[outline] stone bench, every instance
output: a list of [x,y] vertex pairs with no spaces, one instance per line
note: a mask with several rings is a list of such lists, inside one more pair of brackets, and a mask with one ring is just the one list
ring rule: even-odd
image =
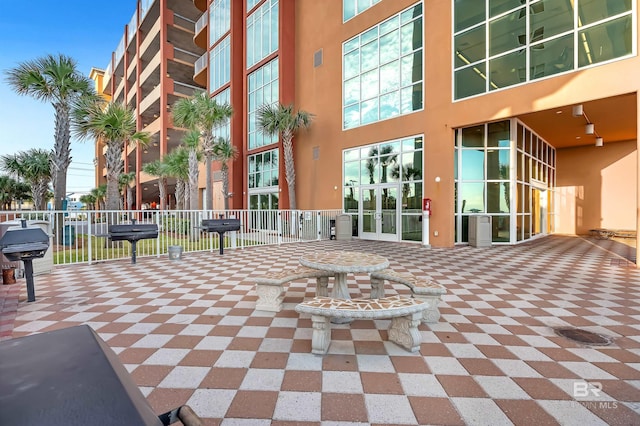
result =
[[438,308],[438,302],[446,291],[443,286],[428,279],[424,279],[417,277],[410,273],[402,273],[389,269],[385,269],[371,273],[371,298],[383,298],[385,294],[384,283],[385,280],[402,284],[410,288],[413,297],[426,303],[428,307],[424,310],[422,322],[427,323],[431,323],[438,322],[440,315]]
[[270,272],[266,274],[255,278],[258,299],[256,303],[256,310],[275,312],[279,312],[282,308],[282,303],[285,291],[284,284],[298,279],[316,278],[317,282],[316,296],[328,296],[328,278],[334,276],[333,272],[322,271],[302,266],[296,268],[284,269],[280,271]]
[[412,352],[418,351],[421,343],[421,336],[418,328],[423,312],[428,306],[423,301],[411,298],[405,298],[398,295],[379,299],[342,299],[326,297],[317,297],[299,304],[295,308],[296,312],[311,314],[313,330],[312,339],[312,353],[321,355],[326,353],[331,342],[331,318],[366,319],[386,319],[391,318],[391,324],[388,333],[389,340]]

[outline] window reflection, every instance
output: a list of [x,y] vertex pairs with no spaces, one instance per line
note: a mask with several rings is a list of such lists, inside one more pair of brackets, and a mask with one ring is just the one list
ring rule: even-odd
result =
[[423,88],[422,84],[423,74],[422,52],[423,44],[422,5],[420,3],[343,43],[343,82],[344,94],[343,123],[345,129],[355,127],[419,110],[423,108]]
[[[632,54],[636,31],[631,0],[608,1],[604,0],[582,0],[578,1],[554,0],[525,1],[521,0],[456,0],[453,7],[454,17],[454,33],[452,37],[454,52],[453,74],[455,99],[460,99],[542,78],[588,66],[626,57]],[[488,3],[489,16],[485,17],[485,7]],[[574,58],[577,50],[577,64]]]

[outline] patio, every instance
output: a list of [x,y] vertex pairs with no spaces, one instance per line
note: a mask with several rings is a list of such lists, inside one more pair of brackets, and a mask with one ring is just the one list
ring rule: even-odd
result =
[[[616,241],[553,236],[520,245],[485,248],[424,249],[421,245],[364,241],[325,241],[254,247],[216,252],[186,253],[180,261],[169,261],[166,256],[140,258],[135,266],[125,260],[85,265],[57,266],[52,274],[35,276],[36,302],[27,303],[24,281],[0,287],[0,338],[16,337],[87,323],[113,348],[157,413],[188,403],[208,424],[238,425],[335,424],[640,424],[640,273],[629,260],[636,251]],[[294,305],[315,294],[314,279],[289,284],[281,313],[254,312],[256,297],[253,278],[273,268],[297,266],[300,255],[323,250],[367,251],[388,257],[392,269],[430,276],[448,290],[440,305],[440,323],[418,326],[424,340],[419,353],[410,353],[387,341],[388,320],[356,320],[351,324],[333,325],[332,343],[326,356],[311,355],[311,317],[295,313]],[[611,346],[585,346],[554,334],[554,327],[578,327],[614,338]],[[351,297],[369,297],[370,284],[366,273],[347,277]],[[401,285],[387,288],[387,295],[408,294],[408,289]]]

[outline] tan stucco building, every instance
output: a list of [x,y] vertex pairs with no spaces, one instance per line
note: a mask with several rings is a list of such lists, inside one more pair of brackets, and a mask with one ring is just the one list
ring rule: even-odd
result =
[[[638,42],[637,1],[551,0],[456,0],[452,1],[410,0],[193,0],[200,13],[194,32],[194,44],[205,52],[196,63],[193,76],[195,85],[206,86],[211,96],[234,107],[233,119],[216,133],[230,138],[241,154],[231,167],[231,208],[261,210],[289,208],[281,142],[261,134],[256,127],[256,112],[262,103],[294,103],[295,107],[316,115],[311,129],[299,132],[295,140],[296,183],[299,210],[343,209],[354,217],[354,233],[363,238],[410,241],[444,247],[467,242],[470,217],[491,216],[491,240],[498,244],[513,244],[550,233],[585,234],[592,228],[638,229],[638,201]],[[430,198],[432,211],[426,236],[422,210],[424,198]],[[162,7],[170,0],[155,0]]]

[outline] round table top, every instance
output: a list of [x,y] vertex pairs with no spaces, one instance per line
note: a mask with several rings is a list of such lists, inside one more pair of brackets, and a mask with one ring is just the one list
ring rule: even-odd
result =
[[316,269],[321,270],[339,273],[360,272],[372,272],[384,269],[389,266],[389,261],[385,258],[376,254],[360,252],[340,251],[328,251],[326,252],[316,252],[302,256],[299,261],[304,266]]

